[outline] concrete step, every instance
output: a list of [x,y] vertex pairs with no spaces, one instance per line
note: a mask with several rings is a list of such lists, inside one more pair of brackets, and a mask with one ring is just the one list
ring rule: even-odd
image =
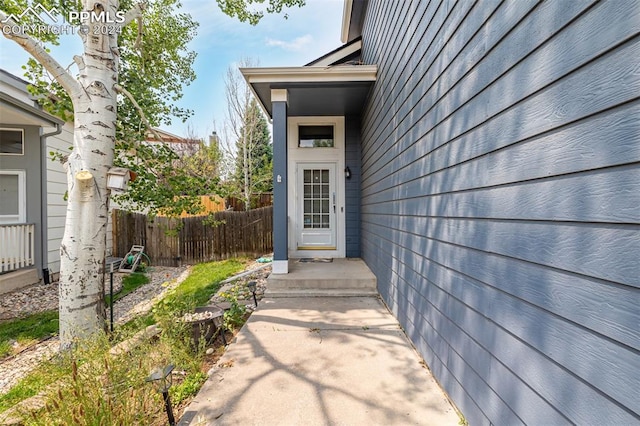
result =
[[284,279],[277,275],[271,275],[275,278],[269,280],[268,288],[277,289],[306,289],[310,288],[323,289],[340,289],[344,288],[357,289],[376,289],[376,282],[375,278],[351,278],[347,277],[343,278],[317,278],[313,279],[309,278],[292,280],[288,279]]
[[377,297],[378,293],[377,290],[365,289],[296,289],[274,290],[268,289],[265,293],[265,297],[276,298],[312,297]]
[[338,297],[345,296],[377,296],[377,284],[375,276],[361,259],[335,259],[331,262],[314,262],[302,263],[292,258],[289,262],[289,274],[271,274],[268,279],[266,297],[334,296]]

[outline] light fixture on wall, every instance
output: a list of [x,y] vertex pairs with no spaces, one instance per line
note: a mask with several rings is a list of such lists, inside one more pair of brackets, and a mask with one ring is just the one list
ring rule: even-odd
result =
[[351,171],[349,167],[347,166],[345,169],[345,175],[346,179],[350,179],[351,177]]

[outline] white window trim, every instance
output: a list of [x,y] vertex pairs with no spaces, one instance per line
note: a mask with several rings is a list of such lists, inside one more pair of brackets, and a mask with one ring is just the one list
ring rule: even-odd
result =
[[[293,117],[288,117],[288,148],[289,160],[311,160],[315,159],[331,161],[341,160],[344,155],[344,146],[345,142],[344,137],[345,132],[344,127],[344,116],[321,116],[299,117],[295,116]],[[334,147],[298,147],[299,134],[298,129],[300,125],[321,126],[333,126],[334,130]]]
[[0,175],[18,175],[18,215],[0,215],[0,224],[26,223],[26,172],[23,170],[0,170]]
[[23,128],[14,128],[0,127],[0,131],[3,130],[20,132],[21,133],[22,143],[22,152],[20,153],[4,153],[0,152],[0,155],[5,156],[24,156],[25,154],[25,132]]

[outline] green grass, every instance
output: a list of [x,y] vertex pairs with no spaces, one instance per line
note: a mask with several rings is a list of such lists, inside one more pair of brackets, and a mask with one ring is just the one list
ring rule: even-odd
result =
[[0,357],[4,357],[10,355],[12,350],[10,341],[14,340],[23,345],[28,344],[58,333],[58,311],[49,311],[31,315],[27,317],[3,322],[0,327]]
[[[114,302],[122,298],[133,291],[142,286],[149,283],[149,278],[145,274],[141,273],[132,273],[123,277],[122,284],[122,288],[120,292],[114,295]],[[106,306],[109,306],[110,302],[110,296],[106,294],[105,299]],[[105,282],[105,287],[108,289],[109,283]]]
[[189,398],[195,396],[206,381],[208,376],[204,373],[200,371],[187,375],[179,385],[174,386],[170,389],[171,401],[177,405]]
[[195,265],[192,269],[188,278],[178,287],[166,296],[160,303],[165,310],[167,309],[177,314],[181,314],[196,307],[207,303],[220,287],[220,282],[238,272],[243,270],[245,263],[242,259],[232,259],[224,261],[212,262]]
[[143,315],[135,317],[124,324],[117,329],[118,332],[126,336],[141,330],[147,327],[156,323],[153,313],[148,313]]
[[48,378],[38,373],[31,373],[21,380],[5,394],[0,396],[0,413],[4,412],[18,403],[37,394],[47,385],[52,382]]

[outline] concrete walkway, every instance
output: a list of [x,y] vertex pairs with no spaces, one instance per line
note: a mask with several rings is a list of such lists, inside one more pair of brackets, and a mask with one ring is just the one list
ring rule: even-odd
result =
[[218,369],[210,377],[184,414],[178,425],[457,425],[460,419],[422,363],[394,318],[379,299],[374,297],[304,297],[294,298],[263,299],[220,361]]

